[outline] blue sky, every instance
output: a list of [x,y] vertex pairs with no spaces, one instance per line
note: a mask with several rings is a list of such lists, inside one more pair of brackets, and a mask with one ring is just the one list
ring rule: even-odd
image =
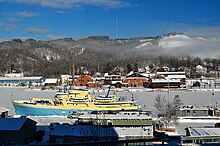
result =
[[[5,40],[15,38],[23,38],[21,39],[31,38],[41,40],[48,39],[52,39],[64,37],[71,37],[74,39],[84,38],[93,35],[106,35],[111,37],[109,38],[129,38],[143,36],[155,36],[171,32],[181,32],[192,35],[199,35],[220,36],[220,0],[0,0],[0,40]],[[116,31],[116,18],[118,23],[118,31]]]

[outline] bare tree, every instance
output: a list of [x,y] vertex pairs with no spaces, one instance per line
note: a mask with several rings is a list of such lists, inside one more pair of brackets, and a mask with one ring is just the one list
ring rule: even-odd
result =
[[161,97],[161,96],[159,93],[155,99],[154,106],[156,108],[156,112],[158,116],[159,117],[161,118],[161,122],[165,125],[166,128],[172,120],[173,121],[176,122],[177,116],[176,111],[177,113],[178,108],[183,104],[180,97],[178,96],[180,95],[175,95],[175,96],[173,100],[168,102],[165,98],[165,96]]

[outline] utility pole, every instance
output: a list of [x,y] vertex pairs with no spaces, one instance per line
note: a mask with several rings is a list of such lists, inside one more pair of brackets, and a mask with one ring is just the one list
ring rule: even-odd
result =
[[74,82],[75,74],[75,70],[74,57],[74,51],[72,54],[72,84],[74,87]]
[[118,39],[118,19],[116,15],[116,39]]
[[213,116],[215,116],[214,107],[215,109],[214,104],[214,91],[212,91],[212,107],[213,111],[212,109]]

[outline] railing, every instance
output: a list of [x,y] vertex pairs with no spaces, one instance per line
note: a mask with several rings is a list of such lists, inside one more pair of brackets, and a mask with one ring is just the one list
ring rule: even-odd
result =
[[208,144],[215,143],[220,143],[220,136],[200,136],[194,137],[190,136],[192,137],[186,136],[181,136],[180,139],[181,145],[186,143],[199,144],[205,144],[210,143]]

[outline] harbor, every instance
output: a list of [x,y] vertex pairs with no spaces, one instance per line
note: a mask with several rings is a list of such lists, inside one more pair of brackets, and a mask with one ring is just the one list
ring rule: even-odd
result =
[[53,145],[100,146],[126,146],[165,145],[220,145],[220,25],[220,1],[197,0],[191,1],[181,0],[177,1],[151,0],[144,1],[132,0],[50,0],[0,0],[0,119],[0,145],[18,145],[49,146]]

